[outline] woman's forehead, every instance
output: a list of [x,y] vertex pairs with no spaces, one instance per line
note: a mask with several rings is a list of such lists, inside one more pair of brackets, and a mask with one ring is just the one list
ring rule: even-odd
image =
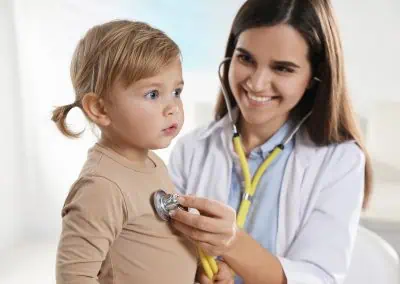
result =
[[280,25],[260,27],[248,29],[241,33],[236,44],[236,48],[246,49],[253,57],[276,57],[280,59],[291,60],[307,60],[308,51],[308,47],[307,43],[301,34],[297,30],[290,26],[285,24],[280,24]]

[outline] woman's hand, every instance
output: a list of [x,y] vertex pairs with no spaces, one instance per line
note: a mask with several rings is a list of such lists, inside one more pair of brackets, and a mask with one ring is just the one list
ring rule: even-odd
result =
[[196,280],[201,284],[234,284],[234,278],[232,270],[230,268],[225,262],[221,261],[217,261],[218,267],[218,271],[217,275],[214,276],[213,280],[209,279],[204,272],[203,268],[200,265],[197,271]]
[[172,224],[176,229],[188,238],[198,244],[208,255],[215,256],[222,256],[231,249],[235,242],[238,230],[236,224],[236,212],[230,207],[218,201],[192,196],[180,196],[178,199],[180,204],[185,207],[197,209],[201,215],[190,213],[179,209],[171,212]]

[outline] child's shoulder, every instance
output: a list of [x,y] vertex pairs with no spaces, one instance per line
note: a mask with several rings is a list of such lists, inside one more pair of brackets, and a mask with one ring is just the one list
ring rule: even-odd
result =
[[85,184],[90,185],[101,187],[105,186],[106,187],[114,186],[117,188],[121,186],[119,180],[123,179],[126,175],[126,171],[123,165],[119,162],[117,158],[112,155],[108,154],[109,150],[97,144],[96,144],[88,150],[87,158],[81,170],[78,180],[73,184],[76,186],[81,186]]
[[63,215],[67,213],[71,206],[77,206],[82,207],[81,209],[86,211],[90,211],[91,209],[95,209],[101,205],[100,207],[104,206],[110,203],[110,201],[122,204],[124,203],[124,197],[117,184],[111,180],[106,177],[97,175],[82,175],[75,181],[70,190],[64,204]]

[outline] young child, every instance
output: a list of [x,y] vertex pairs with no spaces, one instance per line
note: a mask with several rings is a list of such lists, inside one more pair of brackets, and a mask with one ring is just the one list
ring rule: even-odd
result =
[[77,138],[80,134],[69,130],[65,122],[68,112],[75,107],[80,108],[91,123],[97,125],[101,132],[100,140],[89,150],[87,160],[78,178],[72,187],[62,210],[62,231],[57,254],[56,273],[57,283],[165,283],[184,284],[193,283],[197,265],[195,246],[174,233],[168,223],[157,217],[151,202],[151,195],[160,188],[169,193],[175,192],[174,187],[168,176],[167,170],[162,160],[148,149],[166,148],[181,129],[184,118],[180,96],[183,84],[179,46],[161,31],[141,22],[115,21],[94,27],[88,31],[75,50],[71,66],[71,77],[75,93],[75,103],[54,109],[52,120],[66,137]]

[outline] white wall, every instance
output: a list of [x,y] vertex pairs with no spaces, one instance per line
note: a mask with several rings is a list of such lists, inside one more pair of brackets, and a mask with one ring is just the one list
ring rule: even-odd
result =
[[400,62],[400,0],[355,0],[349,1],[338,0],[332,1],[336,10],[344,46],[347,74],[352,98],[357,111],[365,121],[366,140],[367,146],[376,166],[375,171],[375,183],[399,182],[400,178],[394,179],[395,173],[400,176],[400,149],[397,144],[400,139],[400,91],[399,86],[400,74],[399,70]]
[[396,0],[353,0],[349,1],[345,0],[332,0],[338,20],[343,43],[348,81],[356,108],[363,116],[368,116],[370,111],[374,108],[375,103],[381,101],[395,101],[400,102],[399,79],[400,53],[400,1]]
[[0,146],[1,151],[0,174],[0,190],[1,194],[0,201],[0,251],[14,244],[20,235],[22,222],[21,199],[21,188],[23,177],[22,157],[21,152],[21,124],[19,116],[21,115],[20,104],[20,98],[18,90],[18,82],[16,43],[12,5],[11,1],[7,0],[0,0],[0,33],[1,37],[0,52],[0,98],[0,133],[1,137]]

